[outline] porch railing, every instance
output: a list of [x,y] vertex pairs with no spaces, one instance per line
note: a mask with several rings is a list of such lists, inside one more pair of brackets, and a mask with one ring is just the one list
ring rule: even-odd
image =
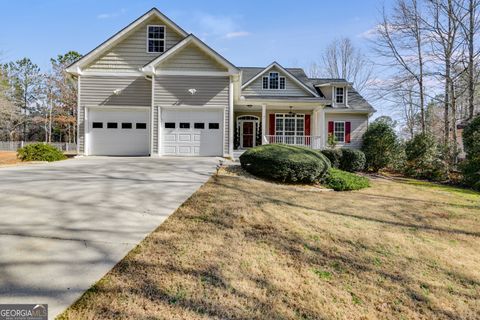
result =
[[268,144],[282,144],[295,145],[309,147],[315,149],[321,149],[321,136],[302,136],[296,135],[298,136],[278,135],[265,135],[265,139]]

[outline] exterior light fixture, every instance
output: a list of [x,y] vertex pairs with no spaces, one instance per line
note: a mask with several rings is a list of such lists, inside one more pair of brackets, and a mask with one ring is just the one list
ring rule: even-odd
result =
[[118,96],[119,95],[121,94],[123,90],[121,89],[115,89],[113,92],[113,94]]
[[197,91],[195,88],[192,88],[187,91],[192,95],[195,95]]

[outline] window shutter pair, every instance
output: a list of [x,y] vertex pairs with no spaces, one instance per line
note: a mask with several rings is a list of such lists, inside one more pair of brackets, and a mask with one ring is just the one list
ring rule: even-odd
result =
[[[351,122],[345,122],[345,141],[346,143],[350,143],[351,141]],[[328,134],[334,134],[334,121],[329,121],[328,124]]]
[[[270,114],[269,117],[269,135],[275,135],[275,114]],[[311,115],[305,115],[305,125],[304,132],[305,136],[309,136],[310,134],[310,123]]]

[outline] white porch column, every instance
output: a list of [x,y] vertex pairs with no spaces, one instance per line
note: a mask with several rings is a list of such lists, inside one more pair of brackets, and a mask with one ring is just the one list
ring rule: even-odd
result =
[[326,127],[325,113],[324,106],[318,113],[318,124],[320,139],[321,143],[320,144],[321,149],[324,149],[326,146],[327,139]]
[[228,148],[228,152],[230,157],[233,157],[234,141],[234,91],[233,93],[234,87],[234,82],[233,76],[230,77],[229,88],[229,119]]
[[267,119],[266,114],[266,106],[264,103],[262,106],[262,121],[261,119],[262,125],[262,131],[261,144],[267,144],[268,142],[266,138],[266,123]]

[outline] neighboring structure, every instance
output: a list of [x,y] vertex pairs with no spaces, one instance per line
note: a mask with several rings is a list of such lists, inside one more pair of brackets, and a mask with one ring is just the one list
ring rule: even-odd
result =
[[234,149],[247,148],[266,143],[282,143],[307,146],[318,149],[326,147],[328,135],[333,135],[340,146],[357,148],[361,146],[361,138],[367,127],[369,117],[375,110],[354,89],[350,83],[341,79],[309,79],[303,70],[298,68],[285,68],[275,62],[265,68],[236,67],[192,34],[188,34],[159,11],[154,8],[67,68],[67,72],[78,78],[78,153],[86,155],[131,155],[232,156]]

